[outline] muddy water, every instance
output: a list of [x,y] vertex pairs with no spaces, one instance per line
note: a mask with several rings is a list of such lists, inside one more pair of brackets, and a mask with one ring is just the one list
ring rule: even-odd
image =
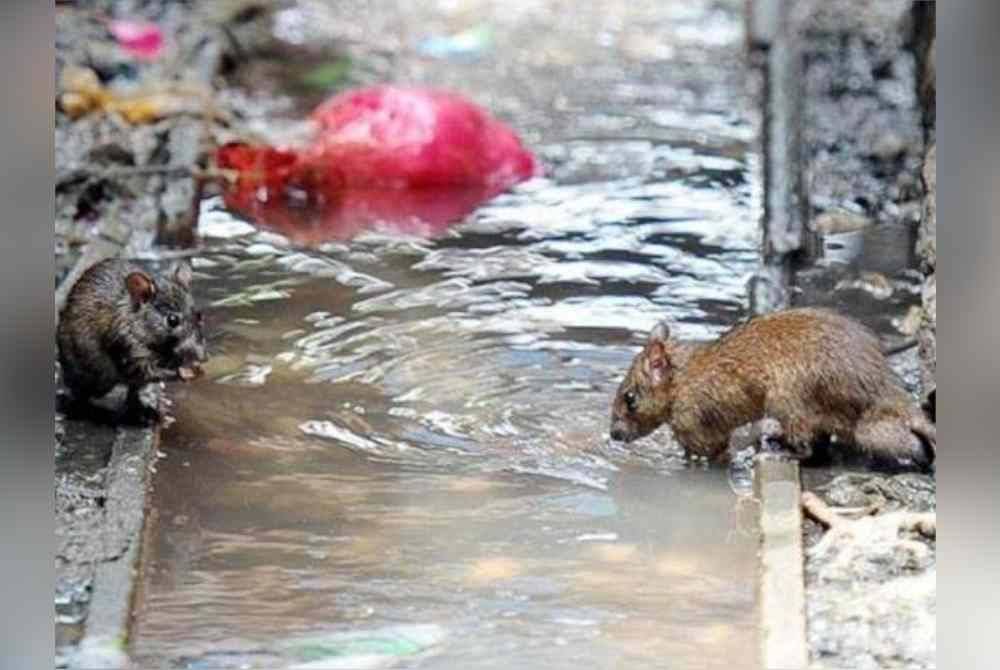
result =
[[[141,667],[380,667],[394,661],[417,668],[756,667],[753,581],[757,547],[744,473],[686,463],[665,431],[624,448],[607,440],[609,404],[621,374],[651,325],[668,314],[684,338],[715,336],[744,314],[744,285],[756,263],[758,198],[748,124],[731,111],[741,105],[737,62],[719,60],[738,52],[738,13],[706,4],[692,11],[639,3],[603,32],[588,18],[544,32],[545,16],[494,16],[496,58],[515,52],[526,23],[547,35],[549,50],[488,78],[486,69],[411,64],[408,79],[440,78],[474,96],[493,86],[490,104],[523,131],[547,163],[548,174],[488,203],[466,221],[431,239],[383,230],[305,250],[252,228],[206,201],[202,221],[204,244],[195,260],[198,298],[207,308],[213,353],[205,378],[172,390],[174,423],[164,430],[131,649]],[[612,68],[601,60],[624,58],[608,39],[647,50]],[[377,27],[390,36],[401,18],[389,16]],[[572,72],[578,86],[556,81]]]

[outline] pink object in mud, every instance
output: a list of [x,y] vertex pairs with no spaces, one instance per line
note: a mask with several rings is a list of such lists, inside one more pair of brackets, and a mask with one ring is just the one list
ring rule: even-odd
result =
[[108,21],[108,29],[122,48],[135,57],[145,60],[154,60],[162,53],[164,42],[162,32],[155,24],[143,21],[119,20]]
[[339,94],[323,103],[311,115],[321,128],[321,132],[308,152],[311,158],[350,166],[345,172],[347,183],[406,185],[410,187],[431,186],[485,186],[498,192],[540,173],[537,161],[508,126],[492,117],[480,107],[453,93],[413,87],[377,86]]
[[412,233],[434,234],[472,212],[477,206],[519,182],[540,174],[540,165],[510,128],[479,107],[454,94],[434,90],[389,86],[379,86],[342,93],[323,103],[311,114],[319,129],[305,148],[279,148],[233,143],[219,148],[215,159],[220,168],[235,170],[239,179],[223,191],[226,206],[299,242],[313,243],[332,238],[346,238],[374,225]]

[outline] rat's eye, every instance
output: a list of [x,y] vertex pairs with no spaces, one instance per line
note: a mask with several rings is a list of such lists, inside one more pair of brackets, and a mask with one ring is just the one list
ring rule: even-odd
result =
[[178,314],[174,313],[170,313],[167,317],[167,323],[170,328],[176,328],[180,322],[180,318]]
[[624,394],[624,400],[628,410],[630,413],[634,413],[636,410],[637,397],[635,391],[629,391]]

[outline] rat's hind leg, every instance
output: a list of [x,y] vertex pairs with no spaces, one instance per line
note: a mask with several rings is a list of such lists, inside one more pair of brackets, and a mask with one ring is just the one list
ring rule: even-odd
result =
[[807,460],[812,457],[814,445],[827,435],[820,423],[803,413],[795,416],[779,415],[771,420],[779,429],[771,428],[772,432],[778,432],[772,439],[781,444],[788,455],[799,460]]
[[905,406],[893,405],[885,405],[872,408],[865,412],[859,420],[854,431],[854,441],[859,448],[881,465],[899,466],[914,465],[923,470],[930,470],[936,455],[936,428],[919,410]]
[[786,450],[784,430],[779,421],[771,417],[765,417],[757,421],[743,425],[732,431],[729,440],[729,449],[735,453],[750,448],[760,451],[777,452]]
[[129,385],[127,395],[123,409],[124,419],[135,422],[141,425],[147,425],[158,422],[162,418],[159,408],[155,403],[157,397],[153,394],[153,404],[148,403],[142,396],[153,385]]

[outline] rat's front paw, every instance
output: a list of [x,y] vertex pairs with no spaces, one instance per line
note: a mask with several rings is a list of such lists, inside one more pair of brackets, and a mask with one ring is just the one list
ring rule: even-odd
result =
[[125,407],[124,416],[123,415],[124,422],[142,426],[149,426],[154,425],[162,420],[163,416],[160,410],[157,406],[153,406],[140,402],[131,402]]

